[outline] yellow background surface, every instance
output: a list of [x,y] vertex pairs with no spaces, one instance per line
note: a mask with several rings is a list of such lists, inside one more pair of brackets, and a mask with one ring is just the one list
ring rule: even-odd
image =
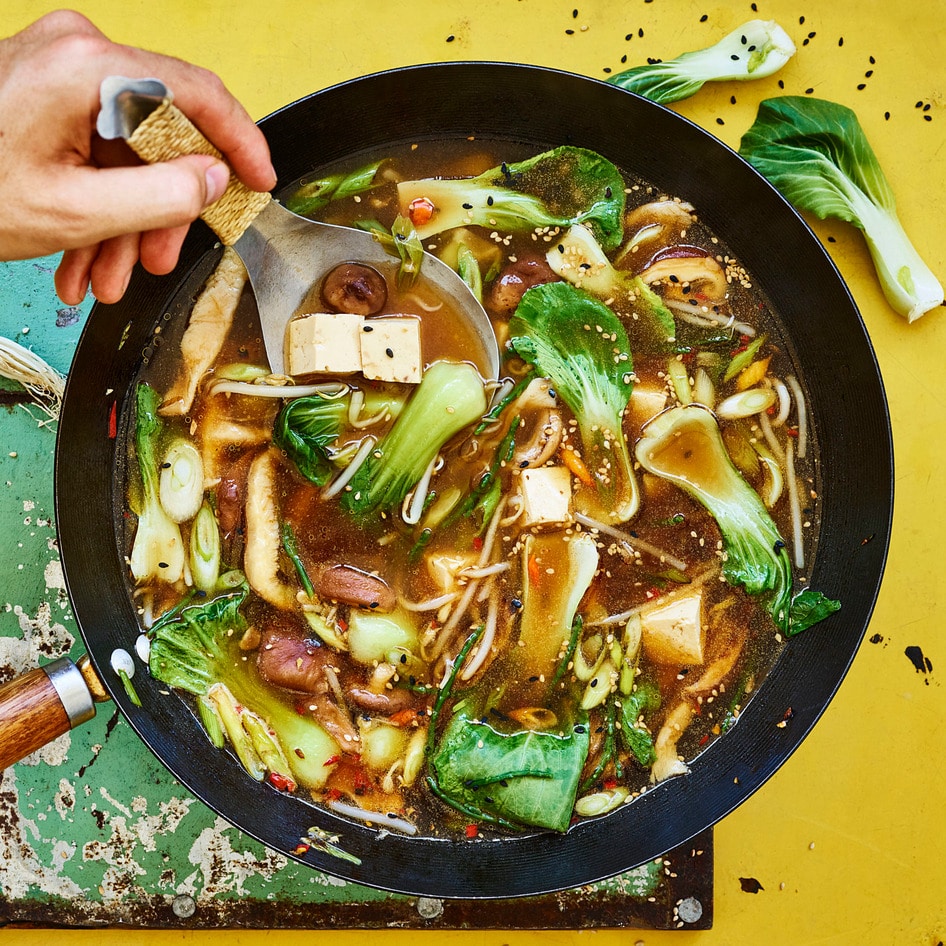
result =
[[[946,310],[936,310],[911,327],[888,308],[878,288],[861,235],[842,223],[816,223],[861,310],[877,351],[890,402],[897,460],[895,525],[886,578],[868,635],[883,639],[864,643],[841,690],[810,737],[771,782],[716,828],[715,928],[709,932],[372,933],[392,946],[414,942],[529,946],[595,940],[605,946],[630,943],[729,946],[800,944],[929,944],[946,941],[946,763],[944,757],[946,650],[942,628],[946,583],[942,568],[946,519],[946,428],[942,364],[946,346]],[[85,0],[78,6],[112,38],[193,60],[216,70],[256,118],[311,91],[367,72],[412,63],[459,59],[488,59],[549,65],[597,77],[653,56],[664,58],[711,43],[753,15],[779,20],[797,42],[798,54],[779,76],[753,83],[707,88],[676,109],[735,147],[761,99],[779,93],[778,77],[791,94],[813,93],[854,107],[897,194],[901,220],[939,279],[946,279],[946,88],[946,5],[940,0],[883,4],[862,0],[759,0],[756,15],[749,2],[721,3],[704,0],[306,0]],[[355,931],[206,933],[7,931],[0,942],[24,945],[97,941],[113,944],[256,946],[272,942],[290,946],[330,937],[334,946],[356,946],[367,934]],[[10,34],[55,6],[35,0],[3,0],[0,32]],[[920,674],[903,652],[909,646],[921,647],[933,670]],[[755,878],[762,886],[757,894],[743,892],[739,878]]]

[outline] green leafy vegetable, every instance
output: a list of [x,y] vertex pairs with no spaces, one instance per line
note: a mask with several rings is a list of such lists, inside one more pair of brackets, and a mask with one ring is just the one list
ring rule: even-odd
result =
[[159,580],[173,584],[181,579],[184,570],[185,548],[178,524],[169,517],[161,504],[159,494],[159,474],[156,458],[156,452],[163,425],[157,413],[161,398],[150,385],[141,382],[136,389],[135,448],[142,489],[140,502],[134,510],[139,516],[130,558],[130,570],[138,583]]
[[618,306],[628,305],[638,318],[640,330],[649,332],[651,344],[667,343],[675,338],[676,328],[673,315],[660,298],[640,277],[614,267],[589,230],[583,225],[575,225],[559,238],[546,255],[547,262],[554,272],[574,285],[602,299],[613,299]]
[[191,572],[195,587],[206,594],[213,593],[216,589],[220,574],[221,558],[221,541],[217,519],[210,505],[205,501],[198,512],[191,528],[189,548]]
[[893,192],[853,110],[839,104],[806,96],[788,96],[762,101],[755,122],[742,138],[739,152],[794,205],[823,219],[831,217],[846,221],[863,231],[885,296],[893,308],[911,322],[944,302],[943,287],[912,245],[897,216]]
[[790,611],[790,622],[788,634],[794,636],[839,610],[841,606],[839,602],[828,598],[821,593],[807,589],[798,594],[792,599]]
[[246,624],[240,609],[248,593],[245,585],[201,603],[189,604],[162,616],[151,629],[150,670],[155,679],[197,696],[200,716],[214,745],[222,745],[224,732],[246,771],[258,781],[267,776],[276,787],[294,787],[296,783],[312,788],[322,788],[333,767],[332,759],[338,755],[338,746],[310,714],[300,714],[261,681],[241,657],[237,644]]
[[541,227],[563,227],[582,222],[591,228],[601,245],[608,251],[618,248],[622,240],[625,197],[623,177],[613,164],[594,152],[569,146],[563,146],[519,162],[501,165],[475,177],[458,179],[423,179],[398,183],[398,196],[402,215],[413,201],[426,199],[435,206],[430,219],[416,228],[421,240],[454,227],[483,226],[492,230],[521,231]]
[[341,498],[342,507],[361,518],[377,510],[397,506],[420,479],[441,448],[458,432],[481,417],[487,406],[483,381],[471,364],[437,361],[425,371],[423,378],[392,427],[358,469]]
[[621,738],[627,749],[643,767],[650,768],[656,759],[653,738],[648,730],[639,723],[641,717],[658,710],[661,702],[658,688],[653,682],[638,680],[633,691],[629,694],[621,697],[620,707],[621,713]]
[[303,184],[286,200],[285,205],[290,211],[305,216],[316,212],[334,200],[352,196],[365,192],[375,186],[374,179],[383,160],[371,163],[349,173],[337,173]]
[[350,400],[348,396],[331,398],[312,396],[298,398],[288,401],[276,418],[273,434],[274,441],[292,460],[301,474],[315,484],[321,486],[328,482],[337,470],[332,458],[333,454],[332,448],[342,430],[348,414]]
[[529,288],[509,322],[510,344],[517,354],[551,380],[557,392],[575,416],[582,443],[582,458],[595,480],[597,501],[588,513],[608,521],[625,521],[635,514],[639,505],[639,495],[623,430],[623,415],[631,395],[633,366],[626,331],[616,315],[605,304],[567,283],[555,282]]
[[534,826],[564,832],[568,828],[577,793],[579,776],[589,749],[588,725],[583,722],[570,728],[562,735],[556,732],[523,731],[504,733],[461,710],[454,714],[430,761],[434,789],[445,800],[475,817],[514,826]]
[[637,460],[649,472],[673,482],[706,508],[715,519],[722,535],[724,552],[723,577],[731,584],[742,587],[750,595],[764,597],[767,609],[778,627],[785,633],[792,633],[791,568],[785,544],[759,496],[737,471],[724,445],[717,422],[708,410],[696,404],[665,411],[647,425],[636,449]]
[[641,65],[609,77],[608,82],[657,102],[666,104],[692,96],[708,81],[741,80],[761,78],[772,74],[782,68],[797,50],[789,35],[775,22],[756,19],[745,23],[710,47],[682,54],[675,59]]

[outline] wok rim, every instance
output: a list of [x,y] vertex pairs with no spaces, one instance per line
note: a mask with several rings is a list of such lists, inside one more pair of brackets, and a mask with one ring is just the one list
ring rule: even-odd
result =
[[[190,747],[203,735],[175,697],[166,698],[146,673],[135,679],[145,707],[134,707],[108,667],[112,648],[134,644],[125,628],[133,615],[121,577],[122,566],[110,520],[105,529],[98,511],[106,498],[111,511],[116,440],[109,438],[109,415],[123,407],[107,388],[126,394],[141,355],[131,365],[129,351],[146,351],[153,337],[149,327],[143,348],[140,307],[155,309],[152,326],[181,285],[199,284],[213,260],[214,237],[201,225],[191,228],[177,270],[162,279],[137,270],[122,303],[94,306],[78,344],[63,403],[57,440],[55,490],[62,564],[70,600],[92,662],[128,722],[157,757],[192,793],[236,827],[286,856],[359,884],[410,895],[484,899],[539,895],[599,881],[639,866],[690,840],[750,797],[790,756],[822,715],[850,667],[873,612],[887,557],[893,513],[893,441],[882,378],[863,320],[832,259],[800,215],[737,153],[692,122],[663,107],[595,79],[545,67],[496,62],[451,62],[406,66],[348,80],[288,104],[262,120],[278,169],[295,164],[279,152],[294,140],[290,127],[300,114],[328,110],[345,98],[367,108],[366,98],[393,98],[398,90],[459,89],[462,97],[471,81],[484,81],[505,98],[567,89],[573,100],[598,102],[608,117],[631,115],[714,160],[747,189],[744,196],[777,207],[782,238],[812,264],[841,326],[788,328],[810,390],[826,387],[818,368],[832,367],[835,391],[844,378],[857,389],[842,395],[852,427],[842,430],[819,398],[814,417],[824,460],[842,458],[845,477],[835,484],[833,469],[822,477],[822,531],[810,584],[834,595],[829,578],[860,579],[856,597],[820,626],[792,639],[734,727],[690,763],[690,774],[663,782],[612,814],[576,823],[563,835],[541,833],[466,841],[386,836],[252,782],[226,752],[198,762]],[[340,835],[340,845],[363,859],[357,866],[314,851],[300,857],[294,848],[311,824]],[[868,509],[843,509],[839,493],[869,485]],[[709,223],[742,261],[748,258],[725,227]],[[585,140],[542,142],[573,143],[601,151],[628,171],[641,172]],[[691,201],[707,216],[694,194],[665,188]],[[128,324],[132,344],[116,348]],[[521,140],[537,141],[531,124]],[[769,267],[746,267],[757,277]],[[865,434],[873,436],[870,451],[862,443]],[[854,460],[869,461],[858,471]]]

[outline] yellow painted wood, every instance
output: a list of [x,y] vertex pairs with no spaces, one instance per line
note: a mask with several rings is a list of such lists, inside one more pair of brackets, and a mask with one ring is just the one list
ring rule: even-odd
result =
[[[946,717],[946,579],[942,565],[946,516],[946,402],[943,384],[946,310],[934,312],[910,327],[883,302],[860,235],[841,223],[816,224],[816,233],[825,240],[855,296],[876,347],[891,404],[897,460],[897,509],[888,573],[869,634],[883,639],[863,645],[851,672],[821,723],[779,774],[716,829],[716,929],[705,933],[371,933],[391,946],[435,942],[440,946],[568,946],[592,938],[605,946],[685,944],[751,946],[935,944],[946,939],[946,902],[944,721]],[[83,0],[80,8],[113,38],[197,61],[217,71],[256,118],[310,91],[366,72],[411,63],[469,58],[544,63],[601,78],[627,54],[629,64],[707,45],[753,15],[749,4],[702,0],[475,0],[267,0]],[[897,194],[903,224],[940,278],[946,280],[946,47],[943,0],[879,4],[863,0],[759,0],[760,15],[777,19],[795,38],[800,52],[779,77],[707,89],[677,109],[733,146],[751,122],[759,99],[779,93],[778,78],[790,94],[813,93],[855,107]],[[307,933],[136,933],[123,930],[103,933],[3,931],[0,944],[72,944],[96,939],[110,946],[198,944],[205,946],[300,946],[313,940]],[[56,5],[32,0],[4,0],[0,31],[11,33]],[[365,937],[356,931],[315,934],[337,946],[357,946]],[[903,651],[917,645],[932,664],[932,672],[918,673]],[[739,879],[752,877],[763,885],[756,894],[742,892]],[[927,122],[915,103],[930,103]],[[811,318],[831,318],[831,312],[811,312]]]

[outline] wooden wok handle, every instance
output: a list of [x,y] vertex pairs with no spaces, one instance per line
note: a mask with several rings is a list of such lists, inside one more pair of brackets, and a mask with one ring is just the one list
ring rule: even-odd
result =
[[4,769],[78,725],[92,718],[95,714],[94,702],[81,670],[69,658],[62,658],[43,667],[32,670],[0,687],[0,769]]
[[[157,163],[192,154],[211,155],[226,163],[220,151],[208,141],[179,109],[172,104],[172,93],[158,80],[131,80],[113,76],[103,80],[101,91],[102,112],[97,127],[103,137],[123,137],[138,156],[148,163]],[[231,170],[230,182],[223,195],[200,215],[225,245],[234,245],[272,198],[270,194],[253,191],[246,187]]]

